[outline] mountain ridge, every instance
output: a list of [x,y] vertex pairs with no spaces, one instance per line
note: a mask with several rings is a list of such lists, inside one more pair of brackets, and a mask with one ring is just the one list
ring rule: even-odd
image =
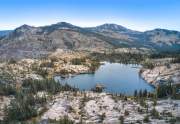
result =
[[12,30],[0,30],[0,38],[9,34]]
[[[107,23],[94,27],[87,27],[85,28],[73,25],[69,23],[65,22],[60,22],[55,24],[37,27],[31,26],[25,24],[17,28],[1,38],[0,41],[0,56],[6,58],[19,56],[35,57],[35,58],[47,53],[52,52],[59,48],[62,49],[80,50],[85,49],[91,50],[92,49],[102,49],[127,48],[145,48],[158,51],[180,51],[180,32],[172,30],[162,29],[156,29],[142,32],[129,29],[123,26],[115,24]],[[37,50],[39,52],[33,52]]]

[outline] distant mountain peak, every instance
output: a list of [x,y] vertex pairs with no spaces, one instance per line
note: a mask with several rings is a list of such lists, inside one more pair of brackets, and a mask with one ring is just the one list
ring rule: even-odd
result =
[[100,27],[108,29],[128,29],[124,27],[123,26],[111,23],[106,23],[97,27]]
[[156,28],[157,29],[146,31],[144,32],[146,33],[155,34],[155,33],[159,35],[160,34],[166,34],[167,35],[172,34],[176,35],[175,34],[179,35],[180,38],[180,32],[174,30],[170,30],[166,29]]
[[0,37],[6,36],[7,35],[11,32],[13,31],[11,30],[2,30],[4,31],[0,31]]
[[25,24],[23,24],[23,25],[17,28],[18,29],[28,29],[33,28],[35,27]]
[[104,27],[108,27],[106,28],[111,27],[117,27],[126,28],[122,26],[117,24],[111,23],[106,23],[99,26]]
[[126,32],[133,31],[129,29],[120,25],[115,24],[111,23],[107,23],[94,27],[88,29],[100,31],[111,31],[122,32]]
[[72,25],[72,24],[65,22],[60,22],[56,23],[56,25]]
[[76,27],[78,26],[75,26],[69,23],[65,22],[58,22],[58,23],[50,25],[51,26],[46,26],[49,27],[53,27],[66,28],[64,27],[68,28]]
[[58,30],[61,29],[59,30],[64,29],[72,29],[81,28],[79,27],[78,27],[66,22],[59,22],[55,24],[54,24],[41,27],[45,32],[53,32],[54,30]]
[[30,31],[34,29],[35,29],[35,27],[25,24],[15,29],[16,32],[21,32]]

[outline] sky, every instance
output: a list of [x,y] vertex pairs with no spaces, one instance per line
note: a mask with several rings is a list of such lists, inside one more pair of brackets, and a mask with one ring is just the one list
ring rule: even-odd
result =
[[172,30],[180,30],[180,0],[0,0],[0,30],[7,30],[16,28],[24,24],[27,24],[33,26],[40,26],[53,24],[59,22],[67,22],[79,26],[84,27],[88,27],[100,25],[106,23],[113,23],[121,25],[131,29],[140,31],[151,30],[157,28],[162,28]]

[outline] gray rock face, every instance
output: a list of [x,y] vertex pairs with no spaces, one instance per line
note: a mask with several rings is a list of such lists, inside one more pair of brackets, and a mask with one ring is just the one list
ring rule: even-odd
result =
[[134,47],[139,48],[143,47],[150,49],[164,50],[171,51],[180,51],[180,32],[161,29],[157,29],[149,31],[144,32],[140,32],[131,30],[119,25],[113,24],[106,24],[95,27],[87,28],[83,28],[64,22],[59,23],[48,26],[36,27],[24,25],[16,29],[3,37],[0,38],[0,54],[1,58],[11,58],[13,57],[18,58],[31,57],[35,58],[42,57],[46,55],[51,52],[55,51],[57,48],[66,49],[102,49],[118,47]]

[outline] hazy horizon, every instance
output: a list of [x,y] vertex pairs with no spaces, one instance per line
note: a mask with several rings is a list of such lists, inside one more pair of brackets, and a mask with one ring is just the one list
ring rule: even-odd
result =
[[[147,31],[158,29],[163,29],[175,31],[180,31],[180,30],[171,29],[163,28],[155,28],[144,30],[140,30],[132,29],[120,24],[114,23],[107,23],[109,22],[105,23],[107,22],[100,24],[99,25],[89,26],[84,26],[76,25],[71,23],[69,24],[75,25],[73,26],[77,26],[83,28],[89,28],[99,26],[105,24],[114,24],[122,26],[131,30],[142,32]],[[48,26],[62,22],[64,22],[66,21],[59,21],[61,22],[51,23],[53,24],[39,25],[38,26],[26,24],[22,24],[12,29],[7,29],[1,30],[0,28],[0,31],[8,31],[15,30],[15,29],[20,27],[24,25],[26,25],[34,27],[39,27]],[[69,22],[65,22],[67,23],[70,23]]]
[[133,30],[142,31],[150,30],[158,28],[173,30],[180,30],[180,19],[179,15],[180,11],[180,1],[174,0],[150,0],[152,1],[136,0],[86,0],[87,1],[81,0],[60,0],[62,1],[54,0],[25,0],[27,1],[21,0],[2,0],[0,3],[0,10],[1,14],[0,15],[1,20],[0,23],[0,30],[11,30],[16,28],[24,24],[35,26],[42,26],[47,25],[54,24],[58,22],[67,22],[77,26],[86,27],[92,27],[106,23],[111,23],[118,24]]

